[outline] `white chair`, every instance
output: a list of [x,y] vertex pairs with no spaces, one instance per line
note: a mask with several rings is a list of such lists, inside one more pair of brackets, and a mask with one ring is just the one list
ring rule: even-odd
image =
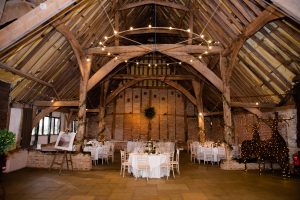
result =
[[195,162],[197,150],[197,148],[192,142],[190,145],[191,155],[190,156],[191,162]]
[[131,163],[127,160],[126,153],[125,151],[120,150],[121,158],[121,166],[120,175],[122,175],[124,179],[126,169],[128,169],[131,165]]
[[175,168],[176,169],[178,174],[180,175],[179,165],[180,151],[179,149],[176,149],[176,153],[175,160],[174,159],[171,163],[173,170]]
[[145,172],[146,174],[147,182],[150,175],[150,169],[148,157],[143,155],[141,155],[137,157],[137,162],[135,168],[136,171],[135,176],[136,181],[137,179],[137,178]]
[[167,158],[164,163],[163,163],[159,166],[163,169],[165,168],[167,171],[167,181],[169,176],[169,174],[171,170],[173,174],[173,178],[175,178],[174,168],[172,163],[174,162],[174,152],[170,153],[165,153],[163,154],[167,156]]
[[217,158],[218,163],[220,166],[220,162],[222,159],[226,159],[226,157],[225,148],[223,147],[218,147],[218,151]]
[[104,159],[108,165],[109,150],[109,146],[104,146],[100,148],[99,147],[98,154],[98,159],[101,159],[102,161],[102,166],[104,163]]
[[96,166],[98,163],[98,148],[90,148],[92,163],[93,165],[93,162]]
[[203,149],[204,157],[204,165],[205,163],[210,161],[212,165],[213,163],[213,155],[212,148],[208,147],[204,147]]
[[198,161],[199,165],[201,162],[201,160],[204,160],[204,156],[203,147],[201,146],[199,146],[197,150],[196,157]]
[[114,145],[115,147],[114,143],[110,143],[110,146],[108,154],[108,158],[111,158],[113,164],[114,160]]

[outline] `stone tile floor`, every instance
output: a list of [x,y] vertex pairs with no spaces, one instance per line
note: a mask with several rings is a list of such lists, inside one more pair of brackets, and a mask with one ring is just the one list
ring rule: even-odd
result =
[[119,159],[113,164],[96,166],[92,171],[70,172],[65,170],[60,176],[57,171],[49,171],[46,169],[37,169],[27,168],[11,173],[3,175],[1,184],[4,188],[5,197],[0,195],[0,199],[11,200],[79,200],[183,200],[208,200],[221,199],[240,200],[245,199],[249,200],[256,199],[272,200],[279,199],[281,200],[286,199],[292,200],[300,199],[300,178],[294,178],[284,179],[276,173],[266,172],[260,177],[257,171],[249,171],[246,173],[242,171],[226,171],[222,170],[216,165],[195,164],[190,162],[186,152],[182,152],[181,157],[181,175],[177,175],[175,179],[171,178],[169,180],[163,179],[149,179],[148,183],[145,179],[136,179],[128,174],[123,179],[119,174]]

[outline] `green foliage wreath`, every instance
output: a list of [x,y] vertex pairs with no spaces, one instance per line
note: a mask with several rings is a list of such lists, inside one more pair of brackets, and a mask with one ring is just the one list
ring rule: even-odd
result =
[[144,114],[148,119],[152,119],[155,115],[156,114],[155,109],[154,107],[149,107],[144,110]]

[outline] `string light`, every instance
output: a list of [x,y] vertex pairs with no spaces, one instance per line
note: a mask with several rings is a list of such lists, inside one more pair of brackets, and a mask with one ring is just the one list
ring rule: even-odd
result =
[[[200,60],[203,56],[208,54],[209,50],[210,50],[214,47],[213,46],[209,44],[213,43],[214,45],[219,44],[219,41],[212,42],[214,41],[210,40],[212,39],[206,40],[204,34],[200,33],[202,34],[199,35],[195,33],[192,33],[192,34],[196,36],[195,38],[200,38],[204,41],[199,44],[201,44],[204,42],[207,44],[207,49],[205,52],[198,56],[198,57]],[[118,34],[120,34],[119,35],[128,31],[130,31],[134,30],[134,29],[131,25],[129,29],[129,30],[120,31],[120,32],[113,30],[113,35],[109,36],[104,36],[103,41],[100,41],[99,44],[101,48],[102,51],[105,51],[106,48],[105,43],[110,39],[114,37]],[[152,27],[152,26],[150,23],[147,28],[156,29],[175,30],[191,33],[191,31],[191,29],[185,29],[187,30],[177,28],[169,27]],[[142,27],[140,28],[135,28],[136,31],[137,30],[141,30],[146,29],[146,27]],[[113,55],[111,52],[107,52],[107,55],[110,56],[115,56],[117,55]],[[181,65],[181,62],[179,62],[179,65]],[[191,59],[190,62],[193,62]],[[139,44],[141,43],[135,42]],[[179,41],[178,45],[180,43]],[[168,64],[167,65],[168,67]]]

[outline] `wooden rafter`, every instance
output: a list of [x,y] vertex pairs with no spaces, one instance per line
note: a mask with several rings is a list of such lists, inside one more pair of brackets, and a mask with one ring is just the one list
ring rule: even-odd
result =
[[173,3],[166,1],[150,0],[145,0],[138,2],[134,3],[130,3],[120,7],[119,10],[124,10],[133,8],[146,5],[153,4],[162,6],[169,7],[176,9],[187,11],[189,11],[189,9],[183,5],[175,3]]
[[82,77],[83,75],[83,61],[81,60],[85,59],[85,52],[83,51],[81,46],[78,41],[72,33],[69,28],[64,25],[65,24],[61,24],[57,26],[56,27],[56,28],[60,33],[64,35],[67,40],[70,44],[76,57],[80,70]]
[[1,20],[4,9],[5,8],[6,0],[1,0],[0,3],[0,20]]
[[162,53],[179,60],[183,62],[187,63],[193,67],[200,73],[216,87],[219,91],[223,92],[222,80],[212,71],[207,67],[205,63],[200,62],[198,59],[193,56],[186,53],[180,52],[160,52]]
[[33,120],[32,127],[35,127],[43,117],[47,115],[52,112],[53,112],[59,108],[60,107],[48,107],[44,109],[39,113],[38,113]]
[[152,80],[162,80],[160,81],[167,80],[192,80],[196,77],[192,75],[157,75],[153,76],[147,75],[134,75],[122,74],[118,74],[111,77],[114,79],[135,79]]
[[23,37],[27,34],[54,16],[62,10],[73,4],[73,3],[77,1],[78,0],[49,0],[43,3],[47,9],[43,9],[39,6],[35,8],[17,20],[6,27],[0,30],[0,51],[6,48]]
[[88,82],[87,91],[91,90],[91,89],[115,68],[116,67],[121,63],[132,58],[140,56],[146,53],[144,52],[133,52],[131,53],[124,53],[119,55],[119,59],[116,60],[114,59],[111,60],[103,66],[90,78]]
[[264,26],[271,21],[281,18],[284,16],[276,10],[275,10],[273,6],[268,6],[259,16],[244,28],[243,32],[238,39],[233,42],[231,46],[223,52],[223,55],[228,55],[228,53],[232,52],[230,61],[228,67],[226,71],[226,76],[230,79],[234,65],[236,61],[237,56],[245,41]]
[[79,103],[78,101],[55,101],[53,102],[49,101],[35,101],[34,104],[35,106],[40,107],[76,107],[80,104]]
[[16,69],[5,64],[0,62],[0,68],[1,68],[8,71],[25,78],[36,82],[46,86],[49,87],[53,88],[54,86],[51,84],[47,82],[37,78],[34,76],[30,74],[22,72],[22,71]]
[[[179,52],[195,54],[201,54],[208,50],[208,47],[204,45],[191,45],[171,44],[159,44],[151,45],[153,44],[141,45],[124,46],[120,46],[106,47],[103,52],[102,47],[96,47],[87,49],[86,52],[88,54],[93,54],[106,55],[108,51],[112,54],[118,54],[132,52],[147,52],[151,51],[170,52]],[[209,54],[215,54],[219,53],[223,50],[221,47],[217,46],[211,46],[211,49],[209,49]]]

